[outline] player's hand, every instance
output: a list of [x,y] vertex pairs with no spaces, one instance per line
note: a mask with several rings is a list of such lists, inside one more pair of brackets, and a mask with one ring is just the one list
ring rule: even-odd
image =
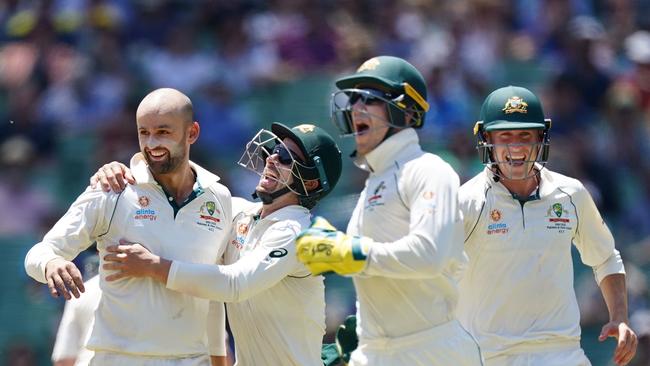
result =
[[161,258],[151,252],[141,244],[137,243],[131,243],[121,238],[119,245],[108,246],[106,249],[108,254],[104,256],[105,264],[101,267],[106,270],[117,271],[105,277],[107,281],[114,281],[125,278],[151,277],[157,280],[161,280],[159,276],[161,268],[167,261],[167,271],[164,275],[164,279],[160,282],[166,283],[167,275],[171,262]]
[[79,298],[81,293],[85,292],[85,290],[81,273],[74,263],[61,258],[57,258],[48,262],[45,267],[45,276],[51,295],[56,298],[62,295],[66,300],[70,300],[72,298],[71,293],[75,298]]
[[296,239],[297,249],[297,254],[299,261],[305,264],[314,275],[332,271],[342,275],[361,272],[366,266],[367,256],[370,244],[366,238],[356,237],[349,236],[337,230],[326,220],[321,217],[316,217],[310,228],[302,232]]
[[613,359],[617,366],[623,366],[628,364],[635,355],[638,343],[637,334],[629,327],[627,323],[618,321],[611,321],[603,326],[599,339],[601,342],[605,340],[609,337],[613,337],[617,339],[617,346],[615,350]]
[[111,191],[118,193],[122,191],[126,188],[126,183],[135,184],[136,181],[128,167],[121,163],[116,161],[103,165],[90,179],[90,185],[92,189],[96,188],[98,184],[101,186],[102,190],[107,192]]

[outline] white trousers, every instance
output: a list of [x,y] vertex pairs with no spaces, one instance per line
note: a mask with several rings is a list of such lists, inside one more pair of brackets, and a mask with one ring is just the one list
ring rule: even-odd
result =
[[350,366],[400,366],[404,365],[415,366],[482,366],[483,362],[478,345],[474,339],[460,324],[456,319],[439,326],[406,336],[397,338],[387,338],[366,340],[360,339],[359,346],[351,355]]
[[90,362],[89,366],[110,366],[125,365],[132,366],[210,366],[210,357],[207,355],[173,358],[165,357],[154,357],[124,354],[108,352],[96,351],[94,356]]
[[486,359],[485,366],[591,366],[590,362],[578,344],[575,344],[568,347],[536,347],[532,349],[525,350],[521,349],[510,352]]

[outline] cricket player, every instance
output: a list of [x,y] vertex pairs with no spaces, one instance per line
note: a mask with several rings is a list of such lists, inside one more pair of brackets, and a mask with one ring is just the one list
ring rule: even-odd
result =
[[98,306],[101,295],[101,291],[99,288],[99,276],[95,275],[88,280],[84,282],[84,295],[79,298],[74,298],[66,302],[57,333],[52,355],[52,361],[54,366],[87,366],[92,358],[94,353],[85,347],[90,336],[94,321],[94,313]]
[[[85,291],[80,273],[71,260],[96,241],[102,265],[107,247],[123,240],[151,243],[149,249],[165,254],[169,259],[200,263],[213,264],[224,252],[224,242],[232,221],[230,192],[219,181],[217,176],[189,161],[190,146],[199,136],[199,123],[193,120],[192,104],[188,97],[175,89],[158,89],[147,95],[138,106],[136,118],[140,152],[131,159],[131,169],[138,182],[118,194],[89,188],[79,196],[66,213],[37,245],[28,252],[24,263],[27,273],[39,282],[47,283],[53,296],[78,297]],[[202,365],[209,365],[207,329],[224,328],[223,304],[210,305],[209,301],[171,290],[157,282],[145,279],[124,279],[108,282],[106,270],[100,268],[99,281],[102,294],[95,316],[95,322],[87,347],[96,352],[90,365]],[[221,356],[225,355],[225,341],[214,340],[222,349]]]
[[488,365],[577,366],[591,365],[580,346],[579,311],[573,287],[571,244],[578,249],[582,262],[592,268],[608,308],[610,321],[601,329],[600,341],[612,336],[618,339],[613,361],[618,365],[626,365],[635,354],[637,339],[628,322],[624,266],[611,234],[587,190],[579,181],[545,169],[549,153],[550,120],[545,119],[540,101],[530,90],[521,87],[510,86],[494,90],[485,100],[475,130],[481,159],[487,168],[461,187],[460,200],[465,226],[465,247],[470,260],[468,269],[460,284],[460,299],[457,313],[462,323],[478,340]]
[[98,265],[99,259],[97,255],[92,255],[84,260],[84,275],[91,278],[84,282],[84,295],[79,298],[74,298],[66,302],[57,333],[51,357],[54,366],[87,366],[95,353],[86,348],[87,343],[94,323],[94,313],[98,306],[101,295],[101,291],[99,287]]
[[354,74],[336,80],[336,85],[340,90],[332,96],[333,120],[344,135],[353,135],[356,143],[355,164],[369,174],[345,234],[338,231],[321,218],[297,240],[299,259],[315,274],[330,271],[352,276],[357,294],[357,331],[359,338],[358,348],[351,354],[350,365],[482,365],[478,344],[461,326],[454,316],[458,296],[457,283],[467,260],[463,250],[463,227],[458,201],[459,178],[450,166],[439,157],[422,151],[415,129],[422,126],[428,106],[424,79],[417,69],[403,59],[387,56],[368,59]]
[[[242,199],[235,199],[236,213],[222,265],[195,264],[190,261],[169,260],[148,251],[143,246],[150,247],[151,241],[145,238],[140,244],[124,245],[110,248],[103,268],[116,271],[107,277],[108,281],[137,277],[149,277],[172,290],[227,303],[228,320],[235,340],[236,365],[271,365],[322,366],[321,355],[322,338],[325,332],[325,305],[323,276],[311,276],[308,269],[296,259],[295,237],[311,224],[310,210],[335,187],[341,173],[341,154],[333,139],[321,128],[308,123],[291,128],[275,122],[270,131],[262,130],[249,142],[239,164],[259,174],[260,179],[253,195],[261,199],[260,203],[247,202]],[[105,175],[101,170],[97,179],[108,188],[116,178],[111,172],[118,171],[121,178],[130,174],[115,162]]]

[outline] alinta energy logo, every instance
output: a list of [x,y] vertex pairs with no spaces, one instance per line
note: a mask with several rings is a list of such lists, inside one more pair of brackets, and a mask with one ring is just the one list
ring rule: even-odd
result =
[[151,200],[146,196],[140,196],[138,199],[138,203],[141,208],[135,211],[134,220],[142,220],[157,221],[157,215],[155,210],[144,208],[149,206]]
[[504,234],[508,233],[509,229],[506,223],[500,222],[503,216],[501,212],[497,209],[490,210],[490,218],[494,223],[489,224],[487,228],[487,235],[500,234]]

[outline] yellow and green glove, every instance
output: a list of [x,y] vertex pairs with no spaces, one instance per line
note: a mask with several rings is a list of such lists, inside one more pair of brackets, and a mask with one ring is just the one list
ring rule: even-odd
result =
[[325,219],[321,217],[316,217],[310,228],[302,232],[296,240],[297,248],[297,253],[299,261],[305,264],[311,272],[315,275],[327,272],[335,272],[341,275],[345,275],[358,273],[365,269],[370,245],[370,240],[366,238],[355,236],[350,236],[338,231]]

